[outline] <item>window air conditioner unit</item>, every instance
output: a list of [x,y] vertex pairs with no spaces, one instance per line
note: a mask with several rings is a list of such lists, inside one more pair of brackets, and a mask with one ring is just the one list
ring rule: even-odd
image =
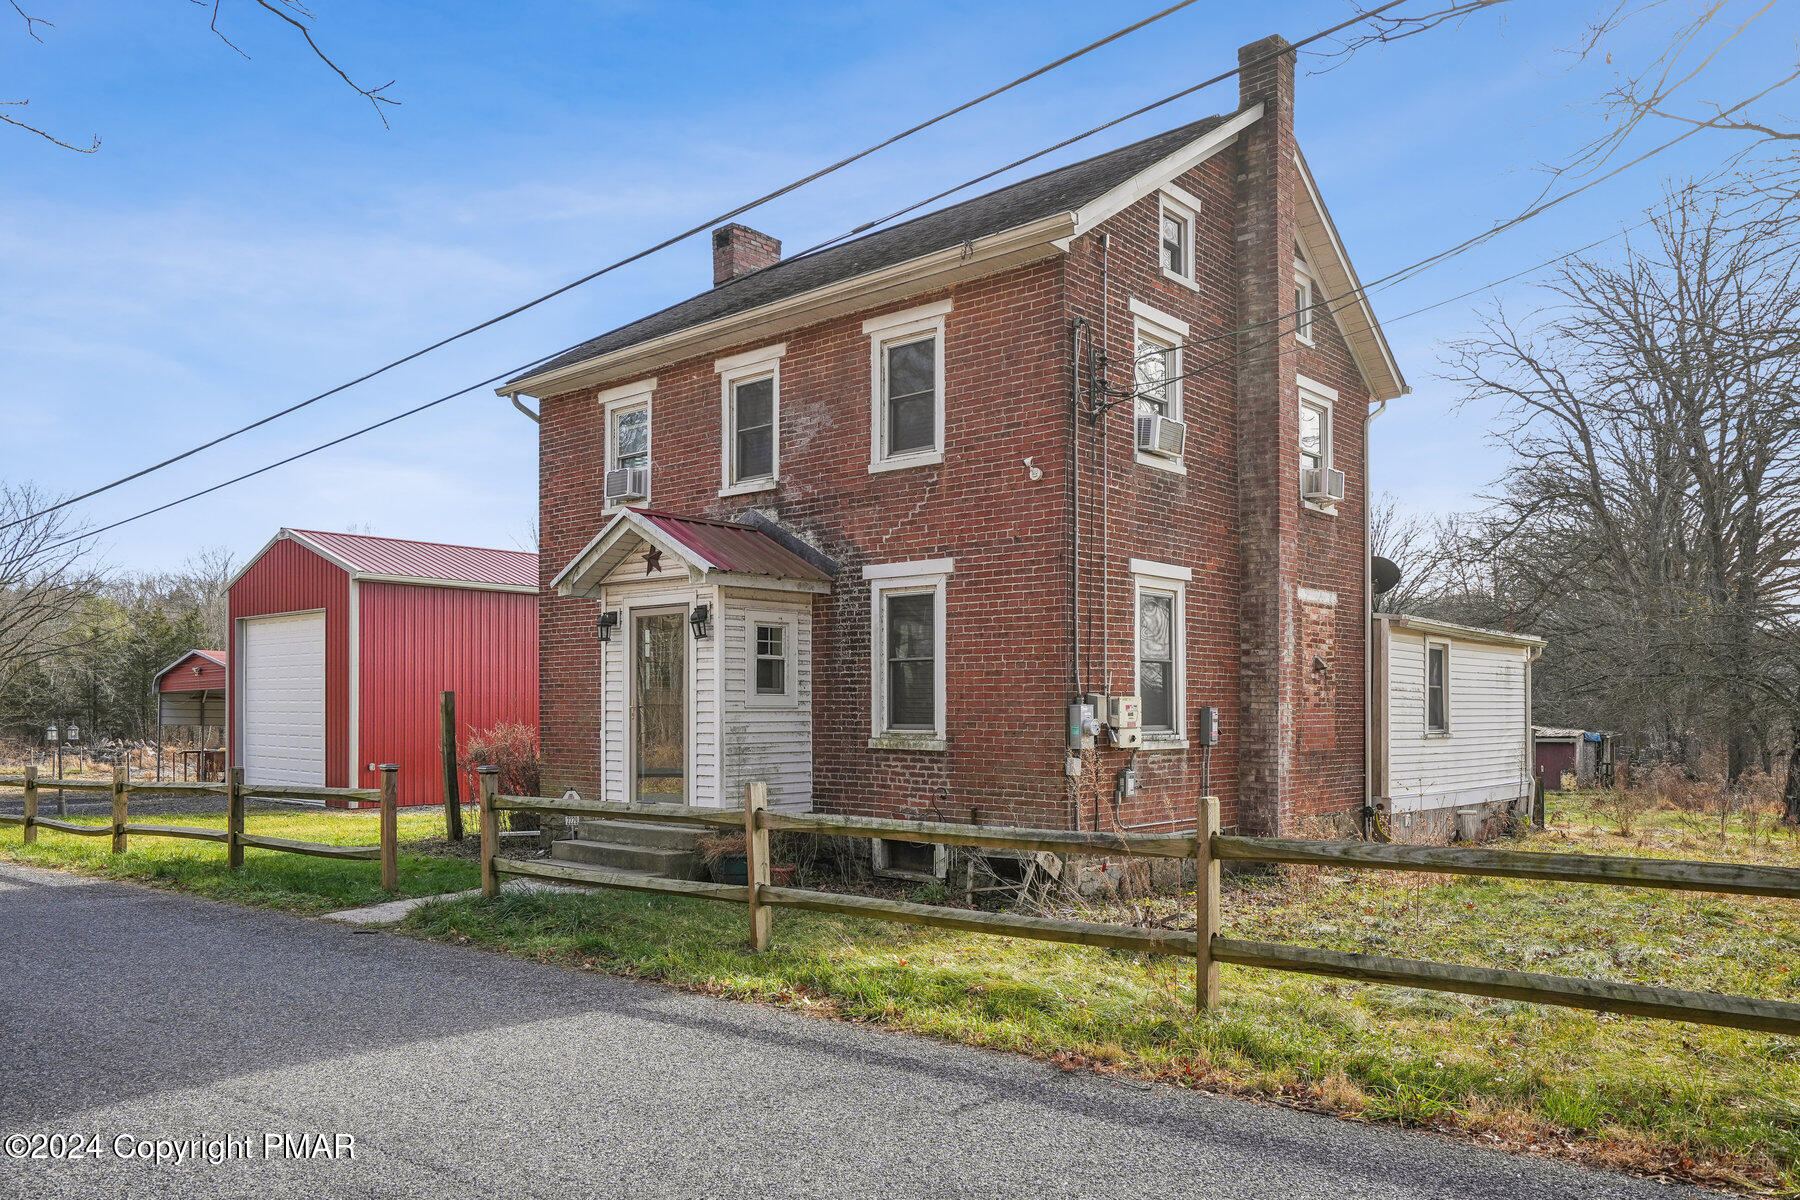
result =
[[648,495],[649,467],[634,467],[609,470],[605,476],[605,498],[609,503],[630,499],[642,499]]
[[1179,458],[1183,455],[1185,438],[1185,424],[1160,415],[1149,414],[1136,417],[1137,448],[1144,452],[1170,458]]
[[1302,495],[1305,500],[1316,503],[1332,503],[1343,500],[1345,496],[1345,475],[1340,469],[1308,469],[1302,471]]

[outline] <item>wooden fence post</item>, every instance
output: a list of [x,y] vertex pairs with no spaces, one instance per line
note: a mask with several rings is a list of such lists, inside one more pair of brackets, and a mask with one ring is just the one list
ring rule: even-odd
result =
[[1196,1012],[1211,1011],[1219,1002],[1219,967],[1213,956],[1212,942],[1220,924],[1220,865],[1212,850],[1212,839],[1221,832],[1220,802],[1216,796],[1204,796],[1199,799],[1197,814],[1195,856],[1196,880]]
[[37,827],[38,791],[37,778],[38,768],[34,765],[27,765],[24,769],[24,821],[22,843],[27,846],[35,844],[37,837]]
[[460,774],[457,761],[457,747],[456,692],[445,690],[440,694],[440,745],[442,764],[443,790],[447,837],[453,841],[462,841],[465,835],[460,798]]
[[766,782],[758,781],[747,784],[744,804],[745,818],[747,893],[752,949],[759,952],[768,949],[771,933],[771,913],[760,900],[759,889],[768,886],[770,881],[769,832],[759,818],[767,807],[768,788]]
[[1544,777],[1541,770],[1534,776],[1531,825],[1541,830],[1545,828],[1546,820],[1546,787]]
[[227,797],[227,857],[228,869],[235,871],[241,869],[243,862],[244,793],[244,767],[235,765],[228,770]]
[[113,768],[112,791],[112,854],[119,855],[126,853],[128,848],[128,836],[125,829],[128,819],[128,788],[126,767],[116,764]]
[[398,890],[397,861],[397,781],[398,764],[380,764],[381,780],[380,811],[380,843],[381,885],[384,890],[393,891]]
[[494,803],[497,793],[499,767],[491,765],[484,765],[476,768],[478,776],[479,798],[480,867],[482,894],[488,898],[498,897],[500,891],[495,859],[498,847],[498,818]]

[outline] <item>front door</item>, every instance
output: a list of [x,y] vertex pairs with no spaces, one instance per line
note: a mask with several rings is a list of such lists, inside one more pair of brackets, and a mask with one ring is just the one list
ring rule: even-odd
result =
[[688,802],[686,773],[688,712],[687,695],[687,615],[679,609],[634,614],[632,707],[634,800],[641,803],[684,804]]

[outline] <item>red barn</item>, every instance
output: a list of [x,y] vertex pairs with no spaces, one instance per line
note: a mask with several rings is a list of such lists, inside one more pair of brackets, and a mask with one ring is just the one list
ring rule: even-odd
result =
[[538,557],[532,553],[283,528],[231,581],[228,597],[232,632],[229,739],[231,762],[244,767],[249,784],[377,787],[379,763],[399,763],[399,801],[405,805],[442,801],[439,737],[439,693],[455,691],[460,733],[508,722],[536,726],[538,702]]

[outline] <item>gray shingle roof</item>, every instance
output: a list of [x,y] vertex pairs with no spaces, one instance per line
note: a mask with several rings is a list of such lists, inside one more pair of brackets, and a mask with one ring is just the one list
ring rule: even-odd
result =
[[527,374],[537,376],[666,335],[1010,229],[1059,213],[1076,210],[1230,119],[1223,115],[1209,117],[1013,184],[960,203],[807,256],[793,258],[733,280],[588,341]]

